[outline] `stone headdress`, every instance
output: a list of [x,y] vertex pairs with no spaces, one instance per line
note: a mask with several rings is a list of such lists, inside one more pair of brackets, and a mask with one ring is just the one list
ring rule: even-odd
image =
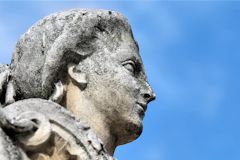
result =
[[[120,13],[103,10],[78,10],[76,9],[50,15],[40,21],[31,27],[20,39],[17,43],[11,65],[11,74],[17,93],[17,98],[21,99],[38,97],[48,99],[53,89],[53,84],[63,77],[65,77],[67,67],[66,66],[69,62],[77,64],[83,59],[98,49],[99,43],[103,43],[108,49],[112,50],[117,47],[118,44],[121,40],[120,35],[123,30],[131,33],[131,29],[126,19]],[[106,38],[100,38],[102,34],[104,37],[108,37],[108,41],[116,41],[116,43],[107,43],[102,41],[107,41]]]

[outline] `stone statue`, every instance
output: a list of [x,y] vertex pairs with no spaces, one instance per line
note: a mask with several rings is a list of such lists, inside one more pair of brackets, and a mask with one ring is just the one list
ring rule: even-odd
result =
[[53,14],[44,18],[32,26],[18,41],[14,52],[12,61],[10,65],[0,65],[0,160],[102,160],[111,160],[116,147],[134,140],[142,133],[142,122],[148,103],[154,99],[155,95],[147,81],[137,43],[133,37],[131,29],[126,19],[120,14],[116,12],[103,10],[82,10],[76,9]]

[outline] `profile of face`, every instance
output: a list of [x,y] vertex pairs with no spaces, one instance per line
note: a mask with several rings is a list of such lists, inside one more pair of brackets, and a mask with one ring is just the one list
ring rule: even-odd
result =
[[[75,113],[79,117],[85,116],[84,119],[91,119],[96,122],[100,119],[110,127],[110,132],[117,137],[117,145],[124,144],[136,139],[142,133],[142,123],[147,106],[149,102],[155,99],[155,95],[147,81],[141,58],[139,54],[138,47],[131,34],[129,33],[122,33],[121,38],[122,40],[118,48],[114,51],[110,51],[102,44],[103,47],[98,50],[90,56],[77,65],[69,67],[72,75],[74,72],[78,72],[80,79],[86,79],[83,81],[87,81],[87,86],[83,88],[79,87],[79,84],[73,74],[71,77],[70,75],[66,97],[66,106]],[[85,106],[84,110],[81,106]],[[86,114],[82,113],[86,111]]]
[[[49,99],[60,104],[70,110],[79,118],[88,122],[90,127],[95,129],[96,135],[101,138],[112,153],[116,146],[130,142],[136,139],[142,133],[142,123],[148,103],[154,99],[155,95],[147,81],[142,61],[139,52],[138,46],[133,37],[131,28],[126,19],[120,13],[101,10],[71,10],[59,14],[55,14],[38,23],[33,27],[21,38],[17,44],[11,67],[12,77],[17,93],[16,93],[18,100],[30,98],[40,98]],[[54,84],[59,82],[65,87],[55,87],[57,91],[54,90]],[[111,142],[108,141],[110,135],[114,137]],[[106,143],[115,143],[110,145]]]

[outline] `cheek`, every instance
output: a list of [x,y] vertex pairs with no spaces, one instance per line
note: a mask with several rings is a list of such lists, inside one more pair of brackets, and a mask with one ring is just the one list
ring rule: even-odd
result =
[[117,90],[121,91],[123,95],[121,96],[128,96],[134,99],[137,99],[140,92],[140,88],[139,84],[136,79],[137,78],[135,78],[127,73],[123,74],[119,76],[116,76],[116,80],[117,84],[114,86],[118,89]]
[[108,96],[107,98],[111,106],[115,108],[113,109],[120,114],[130,114],[130,113],[136,102],[138,97],[139,90],[135,81],[136,80],[124,78],[123,79],[121,78],[122,79],[117,79],[113,80],[117,83],[112,83],[110,82],[108,83],[112,85],[107,85],[106,87],[109,88],[106,94]]
[[96,81],[98,82],[98,85],[96,85],[91,89],[92,93],[89,97],[89,98],[94,99],[93,100],[95,104],[94,105],[98,106],[98,109],[103,112],[107,112],[111,115],[123,115],[130,114],[136,102],[138,96],[139,90],[136,86],[137,86],[136,80],[132,79],[129,81],[127,78],[114,76],[110,79],[104,79],[100,80],[100,76]]

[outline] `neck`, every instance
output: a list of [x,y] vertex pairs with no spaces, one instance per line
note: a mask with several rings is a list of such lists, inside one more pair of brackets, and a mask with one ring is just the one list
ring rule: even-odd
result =
[[104,146],[107,151],[110,155],[113,155],[115,150],[117,146],[116,141],[116,137],[112,135],[108,124],[104,123],[107,121],[105,121],[100,118],[100,119],[95,118],[93,119],[89,119],[87,120],[90,126],[95,132],[98,137],[99,138],[100,138],[103,143]]
[[111,133],[110,123],[109,125],[107,118],[98,111],[94,105],[85,98],[81,91],[75,87],[72,83],[70,83],[67,88],[66,98],[65,102],[65,106],[67,106],[67,109],[71,111],[79,118],[83,120],[87,121],[90,126],[99,138],[102,140],[103,144],[107,151],[109,155],[113,155],[116,147],[117,145],[116,140],[116,136],[113,136],[115,135]]
[[[98,112],[94,112],[88,104],[87,107],[85,105],[85,109],[82,108],[80,109],[81,111],[74,112],[74,109],[68,108],[74,113],[78,113],[74,115],[78,116],[77,117],[87,122],[91,128],[102,142],[109,155],[113,156],[116,146],[117,146],[116,142],[116,138],[112,133],[111,135],[110,125],[108,124],[106,119],[101,116]],[[91,116],[88,115],[94,115],[94,118]],[[86,108],[87,108],[89,109],[86,110]],[[89,114],[90,113],[92,114]]]

